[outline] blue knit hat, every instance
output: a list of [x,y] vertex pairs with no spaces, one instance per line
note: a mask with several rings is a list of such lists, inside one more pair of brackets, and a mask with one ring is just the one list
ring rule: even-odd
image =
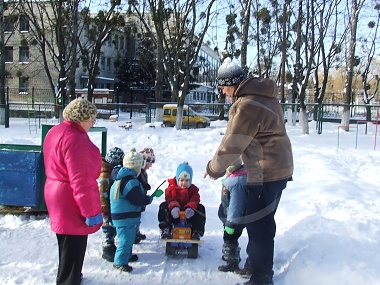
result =
[[178,183],[179,178],[190,178],[190,184],[192,184],[193,171],[191,167],[188,163],[189,162],[183,162],[177,167],[176,176],[176,182]]
[[112,165],[114,166],[122,164],[124,156],[124,151],[121,149],[117,147],[113,147],[108,150],[105,157],[105,161],[106,161]]

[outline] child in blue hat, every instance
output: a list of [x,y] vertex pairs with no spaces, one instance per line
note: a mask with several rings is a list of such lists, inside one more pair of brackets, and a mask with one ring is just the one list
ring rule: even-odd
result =
[[193,171],[188,162],[184,162],[177,167],[176,176],[168,180],[169,185],[165,190],[165,202],[161,203],[158,214],[159,226],[161,230],[161,238],[166,239],[171,238],[171,232],[172,224],[179,221],[179,211],[185,211],[185,216],[192,226],[192,239],[198,240],[203,236],[206,222],[205,207],[200,202],[199,188],[193,184],[192,185]]

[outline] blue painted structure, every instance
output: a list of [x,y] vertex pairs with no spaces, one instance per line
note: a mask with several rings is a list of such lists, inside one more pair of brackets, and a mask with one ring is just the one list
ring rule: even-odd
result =
[[[42,146],[34,145],[24,145],[0,144],[0,205],[17,206],[24,206],[37,207],[41,210],[46,210],[44,198],[44,186],[46,178],[45,170],[43,160]],[[92,127],[89,132],[102,132],[101,153],[104,158],[107,150],[107,128],[101,127]],[[42,145],[47,133],[54,125],[42,125]]]
[[42,156],[41,151],[21,150],[0,149],[0,204],[16,206],[39,206],[41,193],[41,176]]

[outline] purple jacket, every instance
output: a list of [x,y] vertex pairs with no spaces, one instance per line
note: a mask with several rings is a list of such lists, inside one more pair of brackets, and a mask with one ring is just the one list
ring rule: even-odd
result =
[[97,179],[100,174],[102,159],[99,149],[92,143],[87,133],[79,124],[69,121],[64,122],[52,128],[48,133],[44,141],[43,150],[46,178],[44,193],[45,200],[50,219],[52,231],[58,234],[79,235],[87,235],[95,232],[100,228],[101,224],[91,227],[85,223],[86,217],[92,217],[101,213],[101,207]]

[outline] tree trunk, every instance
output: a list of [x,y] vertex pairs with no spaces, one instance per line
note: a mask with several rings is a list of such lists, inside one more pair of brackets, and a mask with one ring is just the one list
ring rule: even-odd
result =
[[241,40],[241,68],[246,72],[248,71],[247,64],[247,56],[248,36],[250,20],[251,12],[250,14],[250,9],[252,1],[253,0],[244,0],[243,3],[247,3],[245,7],[243,7],[244,11],[243,18],[243,22]]
[[298,10],[297,25],[297,35],[295,47],[295,53],[294,74],[292,84],[291,97],[292,109],[293,113],[292,120],[292,126],[296,125],[296,116],[297,107],[295,103],[299,95],[299,85],[301,78],[301,57],[302,35],[302,25],[303,15],[302,4],[302,0],[299,0]]
[[358,19],[360,10],[365,0],[357,2],[356,0],[351,0],[351,17],[350,21],[351,25],[350,30],[351,33],[349,47],[349,52],[347,60],[347,67],[346,84],[345,89],[346,91],[344,95],[344,105],[343,109],[344,109],[341,121],[341,126],[342,124],[344,130],[349,131],[350,108],[352,97],[352,88],[354,72],[355,61],[356,39]]
[[309,134],[308,116],[307,115],[306,108],[301,108],[300,113],[299,120],[302,130],[302,135]]
[[218,99],[218,103],[224,105],[218,105],[218,120],[224,120],[224,115],[225,117],[224,111],[224,107],[225,101],[226,99],[224,94],[221,94]]
[[286,1],[283,5],[283,15],[282,30],[282,34],[281,55],[281,62],[280,67],[281,65],[280,74],[280,89],[281,103],[285,103],[285,89],[286,79],[285,74],[286,76],[285,66],[287,54],[286,52],[287,32],[286,26],[287,24],[287,6]]
[[178,130],[181,130],[182,129],[183,113],[183,106],[177,105],[177,109],[176,122],[175,128]]

